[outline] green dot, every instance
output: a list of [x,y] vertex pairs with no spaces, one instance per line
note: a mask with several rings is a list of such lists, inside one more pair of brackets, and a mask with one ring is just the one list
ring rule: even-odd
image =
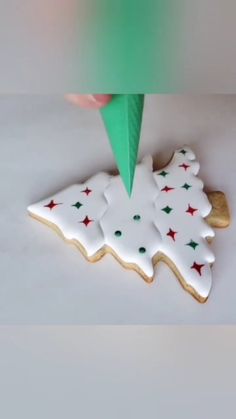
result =
[[137,214],[133,216],[133,218],[135,221],[139,221],[141,218],[141,216]]
[[120,237],[122,234],[123,233],[119,230],[116,230],[118,231],[114,231],[116,232],[114,233],[116,237]]
[[76,203],[71,206],[78,208],[76,209],[78,209],[82,206],[84,205],[79,202],[76,202]]
[[171,207],[167,206],[164,208],[162,208],[162,212],[163,210],[166,214],[170,214],[170,213],[173,209]]
[[162,171],[157,175],[163,176],[161,177],[166,177],[169,173],[164,170]]
[[139,249],[139,253],[144,254],[146,251],[147,250],[143,247],[140,247]]

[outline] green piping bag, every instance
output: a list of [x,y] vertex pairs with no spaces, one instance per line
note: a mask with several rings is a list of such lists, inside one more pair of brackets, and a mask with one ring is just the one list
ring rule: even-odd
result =
[[101,113],[108,135],[116,162],[125,187],[129,196],[131,196],[135,171],[137,160],[139,143],[144,101],[144,94],[120,94],[118,95],[114,95],[112,100],[108,105],[101,109]]

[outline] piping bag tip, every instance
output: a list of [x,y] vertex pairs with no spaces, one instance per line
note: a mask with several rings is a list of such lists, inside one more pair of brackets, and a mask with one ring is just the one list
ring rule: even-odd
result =
[[135,172],[137,161],[141,127],[144,102],[144,94],[116,94],[109,104],[100,110],[101,115],[106,128],[106,129],[116,162],[119,171],[126,190],[130,198],[131,197]]

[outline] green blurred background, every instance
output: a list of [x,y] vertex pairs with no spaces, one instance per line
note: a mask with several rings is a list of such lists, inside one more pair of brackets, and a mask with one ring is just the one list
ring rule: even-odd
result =
[[1,61],[0,84],[0,93],[63,93],[68,92],[95,93],[236,93],[236,27],[235,23],[236,7],[236,0],[44,0],[10,0],[0,3],[0,57]]
[[143,91],[147,92],[172,90],[175,81],[174,72],[177,58],[176,54],[179,50],[181,18],[182,14],[176,0],[148,0],[144,1],[132,0],[120,0],[116,1],[106,0],[94,0],[87,9],[86,19],[87,23],[84,27],[83,37],[86,42],[86,46],[82,52],[83,59],[78,52],[80,73],[93,92],[112,91],[131,93]]

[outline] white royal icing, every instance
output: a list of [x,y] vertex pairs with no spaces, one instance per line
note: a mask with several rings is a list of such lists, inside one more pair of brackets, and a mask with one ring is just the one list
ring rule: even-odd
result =
[[206,238],[214,236],[214,232],[204,219],[211,212],[211,206],[206,195],[203,191],[203,183],[197,176],[199,169],[199,164],[195,159],[195,154],[187,147],[176,151],[171,161],[164,169],[153,172],[152,165],[152,159],[149,155],[137,166],[132,195],[130,199],[125,190],[120,176],[110,176],[102,172],[89,179],[86,183],[74,185],[28,208],[31,214],[57,226],[68,240],[76,240],[83,246],[90,258],[105,246],[110,248],[121,260],[127,264],[135,265],[143,273],[146,278],[151,280],[154,276],[153,263],[153,258],[159,253],[168,257],[175,266],[186,284],[203,299],[208,297],[211,287],[211,265],[214,261],[214,256],[208,245]]

